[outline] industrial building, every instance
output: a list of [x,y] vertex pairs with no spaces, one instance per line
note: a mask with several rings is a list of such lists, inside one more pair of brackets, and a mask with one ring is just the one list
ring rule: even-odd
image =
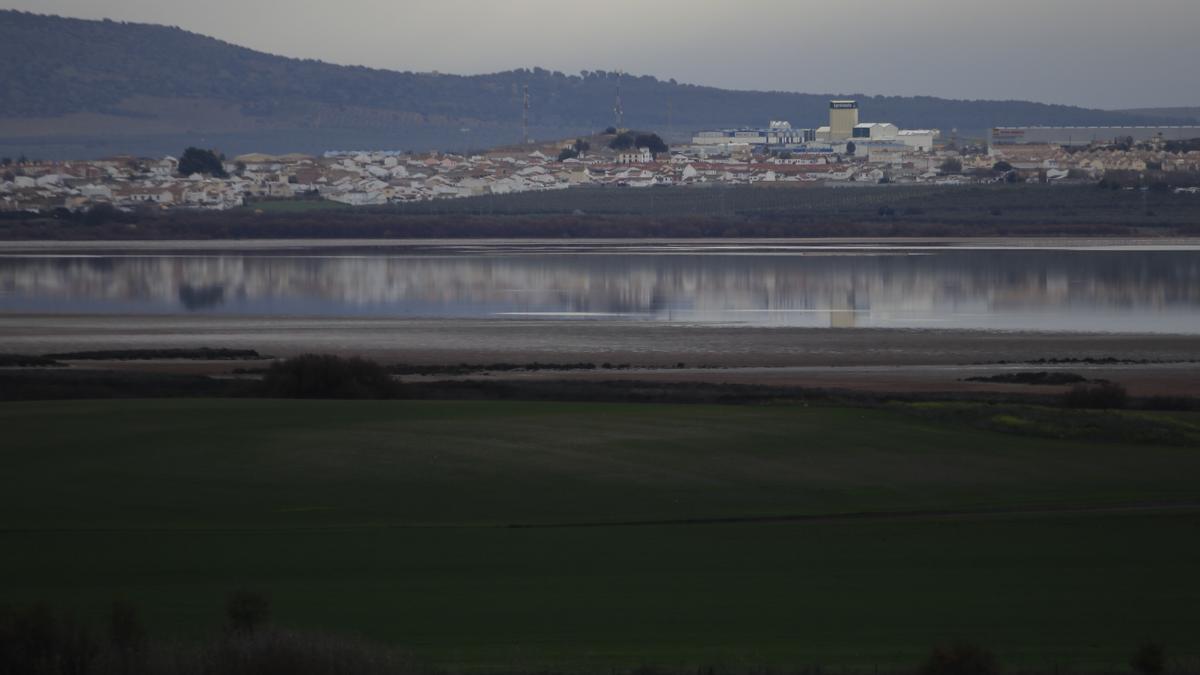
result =
[[896,140],[910,149],[922,152],[931,152],[934,147],[934,141],[941,133],[937,130],[920,129],[922,130],[900,130],[897,134]]
[[692,145],[709,145],[744,144],[752,146],[787,146],[801,144],[815,140],[815,130],[793,128],[789,122],[773,120],[766,129],[745,128],[698,132],[692,139]]
[[1119,139],[1132,138],[1134,142],[1143,142],[1156,139],[1169,140],[1188,140],[1200,137],[1200,126],[1078,126],[1074,127],[996,127],[991,130],[990,145],[1010,145],[1039,144],[1069,146],[1087,146],[1095,143],[1104,144],[1111,143]]
[[857,101],[851,100],[834,100],[830,102],[829,125],[829,140],[836,141],[845,140],[851,138],[854,130],[859,124],[859,117]]
[[861,139],[880,140],[894,140],[898,137],[899,129],[894,124],[888,123],[872,123],[857,124],[852,130],[852,138],[855,140]]
[[830,100],[829,125],[820,127],[816,130],[816,140],[833,144],[853,142],[857,148],[864,148],[868,145],[878,145],[882,147],[903,148],[913,151],[929,152],[933,150],[934,141],[939,135],[938,130],[901,130],[894,124],[886,122],[859,122],[859,116],[857,102],[852,100]]
[[696,132],[691,143],[706,153],[716,153],[762,149],[820,153],[849,152],[848,144],[853,143],[855,150],[863,156],[869,156],[868,149],[874,146],[881,150],[930,152],[939,133],[935,130],[901,130],[894,124],[886,122],[859,122],[859,108],[856,100],[832,100],[829,104],[829,125],[816,128],[794,128],[787,121],[772,121],[766,129],[731,129]]

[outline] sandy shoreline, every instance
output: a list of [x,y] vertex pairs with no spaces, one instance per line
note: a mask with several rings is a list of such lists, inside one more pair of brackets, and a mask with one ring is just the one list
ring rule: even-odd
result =
[[[517,319],[397,319],[265,318],[220,316],[0,315],[0,352],[34,354],[88,350],[213,347],[257,350],[264,355],[283,356],[315,352],[365,356],[382,362],[431,365],[541,362],[629,364],[639,370],[551,371],[487,374],[488,379],[634,379],[656,381],[761,384],[881,391],[1013,391],[1052,393],[1056,388],[966,382],[967,377],[1019,370],[1063,370],[1120,382],[1136,394],[1200,395],[1200,336],[1145,334],[1018,333],[956,330],[770,328],[711,324],[669,324],[641,321],[599,320],[565,321]],[[227,373],[255,362],[78,362],[74,366],[214,374]],[[1117,359],[1126,363],[1029,363],[1041,359]]]
[[751,250],[827,248],[836,249],[956,249],[996,250],[1003,249],[1067,250],[1087,249],[1192,251],[1200,249],[1200,237],[1076,237],[916,237],[704,238],[593,239],[527,238],[351,239],[251,239],[90,241],[86,240],[24,240],[0,241],[0,255],[135,255],[173,253],[267,253],[294,254],[307,252],[352,251],[386,252],[390,250],[402,251],[445,250],[491,252],[511,249],[537,251],[634,250],[652,248],[657,252],[700,248],[714,250],[737,248]]
[[1177,364],[1131,364],[1109,365],[1069,364],[1058,365],[950,366],[928,365],[845,367],[802,367],[639,370],[619,371],[516,372],[490,373],[481,377],[491,380],[548,380],[593,381],[620,380],[644,382],[750,385],[870,392],[931,394],[936,393],[977,393],[988,392],[1051,395],[1067,391],[1068,385],[1048,386],[972,381],[968,378],[1026,371],[1050,371],[1075,373],[1091,380],[1106,380],[1122,384],[1133,396],[1200,396],[1200,363]]
[[905,365],[959,365],[1044,359],[1115,359],[1143,361],[1186,361],[1200,359],[1200,336],[1163,334],[1023,332],[873,328],[806,328],[616,320],[563,320],[518,318],[446,319],[211,316],[207,315],[57,315],[0,314],[0,352],[35,354],[81,350],[202,347],[248,349],[279,356],[308,352],[355,354],[392,362],[427,364],[546,361],[551,362],[592,361],[663,367],[683,362],[689,366],[760,367]]

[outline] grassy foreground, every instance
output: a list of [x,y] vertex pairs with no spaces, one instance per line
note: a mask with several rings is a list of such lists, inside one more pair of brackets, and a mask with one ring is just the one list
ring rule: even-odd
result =
[[[865,409],[471,402],[376,402],[172,400],[21,403],[0,405],[0,604],[43,600],[100,621],[114,597],[127,598],[142,608],[156,636],[199,636],[219,627],[226,592],[250,587],[270,594],[279,624],[363,635],[402,646],[424,660],[455,668],[543,667],[590,671],[650,662],[672,667],[711,663],[911,667],[936,643],[963,637],[994,648],[1006,664],[1119,668],[1141,640],[1160,639],[1178,656],[1200,657],[1200,511],[1170,505],[1200,500],[1200,452],[1192,445],[1066,441],[993,431],[894,411]],[[1180,413],[1173,423],[1195,426],[1200,416]]]
[[437,200],[372,207],[348,207],[338,203],[309,200],[258,201],[240,209],[219,212],[155,211],[71,218],[25,213],[0,214],[0,240],[54,240],[348,238],[420,239],[433,238],[579,238],[880,237],[1197,236],[1200,200],[1194,195],[1134,190],[1103,190],[1091,185],[877,185],[854,187],[798,187],[786,184],[714,186],[703,188],[685,186],[648,189],[585,188]]

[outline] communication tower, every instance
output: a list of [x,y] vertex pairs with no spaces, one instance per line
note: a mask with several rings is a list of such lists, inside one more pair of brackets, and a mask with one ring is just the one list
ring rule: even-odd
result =
[[614,113],[616,118],[616,128],[619,130],[624,127],[623,116],[623,106],[621,96],[621,77],[622,73],[618,71],[617,76],[616,97],[614,109]]
[[522,144],[526,146],[529,142],[528,123],[530,104],[529,90],[528,85],[524,85],[523,90],[522,130]]

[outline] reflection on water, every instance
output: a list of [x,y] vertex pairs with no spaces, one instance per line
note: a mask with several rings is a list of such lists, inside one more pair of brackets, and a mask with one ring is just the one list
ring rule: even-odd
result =
[[1200,251],[1072,251],[981,250],[770,253],[721,251],[680,254],[589,253],[318,256],[258,256],[250,255],[99,257],[0,257],[0,313],[178,313],[197,312],[275,315],[470,317],[503,316],[619,318],[691,322],[736,322],[757,325],[1006,329],[1200,333]]
[[219,307],[224,301],[224,286],[219,284],[196,286],[185,283],[179,287],[179,300],[185,308],[192,311]]

